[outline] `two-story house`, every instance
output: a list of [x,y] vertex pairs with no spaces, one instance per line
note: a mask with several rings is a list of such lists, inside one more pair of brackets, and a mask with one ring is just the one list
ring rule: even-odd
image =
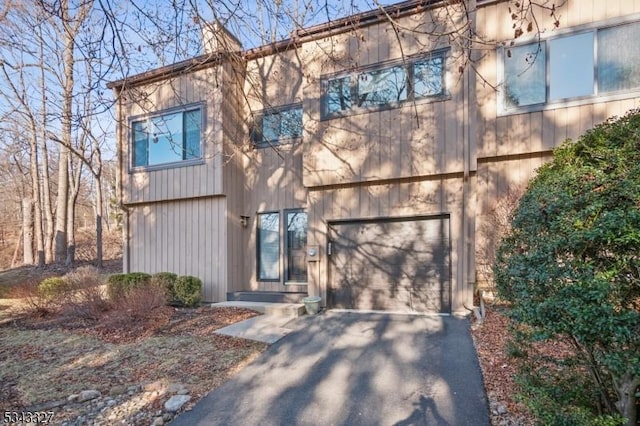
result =
[[[473,289],[487,277],[486,251],[495,241],[491,218],[498,203],[519,189],[552,154],[552,148],[614,115],[620,115],[640,104],[640,1],[568,0],[553,17],[539,9],[534,21],[540,28],[513,40],[511,1],[465,1],[462,6],[443,1],[412,0],[294,32],[291,39],[245,51],[227,30],[214,24],[205,35],[205,55],[111,83],[118,97],[119,197],[125,212],[124,271],[171,272],[198,276],[204,281],[204,301],[223,301],[237,292],[270,292],[317,295],[330,307],[444,313],[461,312],[472,305]],[[465,31],[481,37],[472,43],[464,38]],[[453,29],[461,37],[449,37]]]

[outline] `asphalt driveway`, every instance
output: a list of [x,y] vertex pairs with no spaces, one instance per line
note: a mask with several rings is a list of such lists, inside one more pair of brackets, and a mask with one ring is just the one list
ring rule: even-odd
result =
[[477,358],[470,334],[468,320],[454,317],[396,315],[343,312],[329,312],[324,314],[296,320],[297,329],[273,345],[258,358],[223,385],[203,398],[192,410],[177,417],[171,425],[475,425],[489,425],[488,407]]

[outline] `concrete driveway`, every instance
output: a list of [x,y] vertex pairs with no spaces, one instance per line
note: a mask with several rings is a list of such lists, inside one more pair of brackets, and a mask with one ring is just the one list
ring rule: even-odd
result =
[[295,320],[297,329],[273,345],[258,358],[223,385],[203,398],[193,409],[176,418],[171,425],[475,425],[489,425],[488,406],[477,358],[468,327],[468,320],[452,317],[395,315],[330,311],[324,314]]

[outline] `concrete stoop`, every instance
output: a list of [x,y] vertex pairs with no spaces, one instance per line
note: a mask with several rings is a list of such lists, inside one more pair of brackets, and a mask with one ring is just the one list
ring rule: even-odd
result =
[[305,305],[301,303],[277,303],[253,301],[225,301],[211,304],[211,307],[236,307],[254,310],[263,314],[272,316],[283,317],[298,317],[305,313]]
[[235,337],[253,340],[272,344],[291,332],[293,328],[289,324],[301,315],[305,313],[305,308],[304,304],[294,303],[280,303],[245,301],[228,301],[224,302],[214,303],[210,307],[235,307],[249,309],[262,313],[262,314],[217,330],[214,333]]

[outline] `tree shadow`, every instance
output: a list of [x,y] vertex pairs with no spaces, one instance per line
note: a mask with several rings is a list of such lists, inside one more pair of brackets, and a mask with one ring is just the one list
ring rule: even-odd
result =
[[[433,399],[424,395],[420,395],[418,402],[412,403],[416,407],[414,410],[408,417],[394,424],[394,426],[414,426],[434,424],[442,425],[448,422],[441,416]],[[433,418],[432,422],[428,421]]]

